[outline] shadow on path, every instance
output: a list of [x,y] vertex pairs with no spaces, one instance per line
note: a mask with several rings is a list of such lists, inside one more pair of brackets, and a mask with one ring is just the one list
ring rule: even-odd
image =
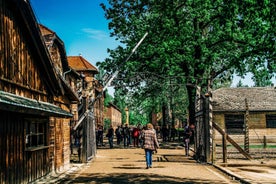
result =
[[205,181],[201,180],[192,179],[194,180],[180,178],[161,175],[151,174],[137,173],[133,174],[115,173],[110,174],[94,173],[93,174],[89,173],[84,173],[75,178],[65,178],[57,182],[57,183],[68,184],[80,183],[103,184],[103,183],[108,184],[127,184],[131,183],[138,184],[142,183],[145,184],[174,184],[179,183],[190,184],[194,183],[195,184],[208,184],[212,183],[212,184],[216,183],[223,184],[221,181],[217,181],[217,182],[213,180],[212,181],[204,180]]

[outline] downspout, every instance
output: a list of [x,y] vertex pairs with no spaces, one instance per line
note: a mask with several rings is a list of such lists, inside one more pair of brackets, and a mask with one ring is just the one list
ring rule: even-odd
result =
[[69,70],[63,73],[64,79],[65,77],[65,75],[70,72],[72,71],[71,67]]

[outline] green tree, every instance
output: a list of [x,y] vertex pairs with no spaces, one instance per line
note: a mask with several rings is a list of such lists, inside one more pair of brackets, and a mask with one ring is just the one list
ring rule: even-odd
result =
[[108,90],[107,90],[103,93],[105,93],[104,104],[105,108],[106,107],[110,104],[108,103],[113,103],[114,99],[113,98],[108,92]]
[[125,108],[127,107],[126,102],[126,95],[124,94],[123,93],[121,89],[117,89],[116,91],[115,89],[114,98],[114,104],[121,110],[122,116],[122,123],[123,125],[126,121],[126,115]]
[[[236,72],[242,75],[249,70],[253,60],[259,56],[263,59],[255,61],[259,64],[264,63],[268,63],[267,72],[271,74],[275,71],[275,3],[270,3],[266,0],[262,1],[248,0],[242,1],[214,0],[189,0],[185,1],[177,0],[173,1],[161,0],[156,1],[152,0],[131,1],[129,0],[109,0],[109,6],[102,4],[106,18],[110,21],[109,27],[112,31],[111,35],[120,40],[124,47],[119,47],[114,50],[109,50],[111,60],[107,59],[101,64],[107,71],[112,73],[120,67],[121,71],[117,85],[126,90],[138,91],[144,89],[151,95],[155,96],[156,90],[162,94],[166,93],[166,85],[170,78],[174,77],[178,83],[183,85],[188,84],[187,89],[189,110],[190,118],[194,117],[195,86],[200,85],[205,92],[207,89],[208,80],[214,81],[214,79],[223,78],[229,74]],[[149,35],[127,63],[123,63],[128,54],[138,41],[147,31]],[[163,84],[159,86],[154,85],[153,80],[155,75],[163,76],[157,82]],[[141,72],[146,74],[142,77],[136,74]],[[153,89],[153,85],[156,89],[152,90],[146,89]],[[189,121],[194,122],[193,118]]]
[[248,86],[243,84],[241,80],[240,79],[236,87],[248,87]]
[[[262,86],[260,87],[271,86],[273,84],[271,80],[274,74],[270,72],[271,71],[267,68],[271,66],[266,63],[268,62],[262,63],[254,61],[255,63],[250,65],[250,70],[253,74],[252,78],[253,82],[254,80],[255,86]],[[276,71],[276,67],[275,70],[273,71]],[[258,58],[254,59],[257,60],[257,59]]]

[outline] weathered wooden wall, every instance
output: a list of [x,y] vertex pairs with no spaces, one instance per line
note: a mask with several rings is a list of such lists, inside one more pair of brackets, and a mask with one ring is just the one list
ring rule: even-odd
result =
[[[66,97],[61,95],[54,97],[52,92],[58,92],[58,87],[51,92],[52,88],[48,85],[57,78],[50,79],[46,77],[44,62],[48,61],[46,50],[40,42],[36,43],[32,37],[33,32],[29,32],[31,28],[24,21],[24,17],[18,9],[17,3],[21,5],[25,5],[29,2],[20,1],[0,0],[0,90],[20,96],[28,98],[51,103],[56,105],[69,112],[68,104],[71,104]],[[24,122],[24,117],[34,117],[34,115],[23,114],[19,113],[0,110],[0,183],[29,183],[57,169],[63,169],[65,165],[69,165],[70,144],[69,146],[70,136],[70,126],[69,119],[55,118],[51,118],[44,116],[35,115],[37,119],[45,120],[47,131],[45,136],[47,137],[47,143],[43,146],[37,149],[25,149],[25,144],[26,136]],[[23,13],[28,14],[29,9],[24,7]],[[45,54],[38,56],[38,51]],[[52,71],[51,67],[47,67],[48,71]],[[36,44],[40,43],[40,50]],[[36,39],[40,39],[37,34]],[[36,26],[34,23],[30,26]]]
[[[248,123],[249,129],[249,136],[250,142],[254,143],[257,138],[263,139],[264,136],[272,136],[276,135],[276,129],[274,128],[267,128],[266,125],[266,115],[271,114],[271,115],[276,113],[270,112],[250,112],[249,115],[249,125]],[[219,125],[219,127],[225,130],[225,120],[224,113],[220,112],[221,113],[216,112],[213,117],[213,121]],[[231,137],[235,139],[235,141],[242,143],[244,142],[244,135],[231,135]],[[220,134],[216,133],[214,137],[214,138],[216,141],[220,141],[222,139]],[[237,115],[243,113],[239,112],[241,113],[236,113]]]
[[65,119],[59,118],[55,118],[55,167],[57,171],[61,171],[65,169],[68,169],[70,162],[70,121]]
[[[0,0],[0,90],[37,100],[44,101],[48,100],[45,87],[42,82],[38,73],[39,71],[27,43],[28,37],[25,30],[23,30],[18,18],[18,14],[15,14],[10,4],[3,0]],[[50,170],[49,164],[48,149],[44,149],[33,151],[27,151],[25,148],[24,118],[26,115],[4,111],[0,111],[0,169],[1,167],[0,183],[27,183],[48,173]]]
[[33,151],[27,150],[25,147],[25,138],[26,140],[24,129],[24,119],[28,116],[21,114],[4,111],[0,111],[0,149],[0,169],[1,167],[0,183],[28,183],[38,178],[43,176],[49,172],[50,172],[50,168],[48,152],[48,148],[45,147],[44,149]]
[[22,28],[23,27],[18,20],[19,20],[14,13],[11,8],[4,0],[0,0],[1,5],[0,8],[0,49],[0,88],[4,91],[12,93],[30,98],[35,99],[42,101],[47,101],[47,96],[45,87],[42,82],[39,74],[39,70],[37,65],[32,54],[31,49],[28,45],[28,37]]

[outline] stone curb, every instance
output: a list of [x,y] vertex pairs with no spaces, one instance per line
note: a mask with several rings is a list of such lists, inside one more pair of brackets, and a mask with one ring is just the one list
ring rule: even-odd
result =
[[213,166],[217,169],[229,176],[234,180],[238,181],[243,184],[252,184],[250,180],[244,178],[244,177],[237,175],[239,174],[233,173],[233,172],[226,169],[225,168],[218,165],[216,165],[212,164],[208,163]]

